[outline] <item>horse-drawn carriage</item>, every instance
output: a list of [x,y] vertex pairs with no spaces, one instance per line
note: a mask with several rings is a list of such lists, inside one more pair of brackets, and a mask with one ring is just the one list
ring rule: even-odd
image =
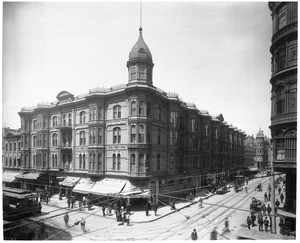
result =
[[258,191],[262,191],[262,185],[263,184],[259,183],[256,188]]
[[262,202],[262,201],[257,199],[254,197],[253,196],[252,201],[250,204],[250,210],[254,212],[257,212],[261,210]]

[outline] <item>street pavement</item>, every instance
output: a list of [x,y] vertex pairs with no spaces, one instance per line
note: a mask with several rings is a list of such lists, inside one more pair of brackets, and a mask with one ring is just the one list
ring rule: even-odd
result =
[[[97,229],[97,221],[94,216],[100,217],[106,220],[107,227],[103,226],[103,230],[107,230],[116,224],[116,219],[115,214],[107,215],[104,217],[102,213],[102,208],[94,206],[91,211],[86,210],[88,209],[80,210],[77,206],[72,209],[67,209],[67,200],[64,198],[63,200],[59,200],[58,195],[54,195],[48,204],[42,203],[42,209],[43,215],[42,215],[33,219],[36,220],[40,220],[46,217],[47,219],[46,223],[50,224],[57,227],[62,230],[68,230],[72,236],[72,240],[97,240],[97,236],[92,236],[91,231]],[[205,207],[206,202],[212,204],[217,203],[219,199],[222,195],[218,195],[210,193],[206,194],[206,190],[197,191],[196,197],[192,203],[188,200],[176,203],[176,211],[171,209],[169,205],[160,206],[158,210],[158,216],[155,216],[154,212],[150,211],[149,217],[145,215],[145,210],[134,210],[134,207],[130,219],[130,224],[135,225],[159,221],[169,217],[173,214],[182,212],[181,215],[189,219],[190,215],[183,213],[189,208],[198,208],[198,202],[200,197],[204,199],[203,206]],[[247,214],[250,215],[249,204],[247,204],[240,216],[232,218],[230,224],[230,232],[224,235],[219,239],[236,239],[237,235],[236,234],[240,228],[247,229],[246,222]],[[69,212],[70,218],[70,226],[77,220],[85,218],[91,226],[91,230],[88,234],[80,233],[80,226],[77,226],[69,228],[65,228],[63,220],[63,215],[67,212]],[[251,227],[252,234],[260,234],[261,239],[296,239],[293,237],[283,236],[279,234],[279,219],[278,217],[276,222],[277,230],[277,234],[273,234],[269,232],[258,232],[258,225]],[[263,193],[267,190],[264,187],[263,189],[257,198],[263,201]],[[242,197],[246,193],[243,191],[236,194],[237,196]],[[250,181],[249,182],[249,188],[252,183],[256,183],[255,179]],[[279,197],[277,190],[276,191],[276,198]],[[233,190],[232,185],[228,186]],[[127,239],[131,241],[135,239]]]

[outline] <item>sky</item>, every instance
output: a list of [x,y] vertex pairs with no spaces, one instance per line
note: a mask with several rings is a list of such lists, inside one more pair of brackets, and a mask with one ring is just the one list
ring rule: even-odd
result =
[[256,135],[261,127],[266,136],[270,137],[271,93],[271,56],[269,49],[271,45],[272,27],[271,13],[266,2],[142,2],[141,15],[139,2],[120,2],[116,3],[104,2],[7,2],[3,3],[2,70],[2,126],[16,129],[21,127],[18,112],[24,107],[35,107],[38,103],[56,101],[57,94],[64,90],[76,96],[87,93],[92,89],[98,87],[108,87],[128,83],[128,71],[126,65],[130,51],[138,39],[140,23],[142,26],[144,39],[152,54],[154,64],[153,75],[153,85],[167,92],[175,92],[186,102],[194,102],[199,110],[206,110],[213,116],[222,114],[226,122],[242,130],[248,135]]

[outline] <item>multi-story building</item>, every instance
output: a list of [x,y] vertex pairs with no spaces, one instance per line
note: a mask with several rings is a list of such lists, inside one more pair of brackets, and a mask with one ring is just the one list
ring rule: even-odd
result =
[[272,75],[270,81],[272,86],[271,95],[271,129],[273,153],[273,163],[275,171],[286,173],[286,195],[285,210],[295,213],[296,207],[296,165],[297,131],[297,29],[298,2],[270,2],[269,7],[272,13],[273,29],[272,43],[270,49],[272,56]]
[[245,139],[245,167],[252,168],[257,168],[256,159],[255,161],[256,155],[256,151],[255,140],[253,136],[254,135],[248,135]]
[[62,185],[73,186],[80,178],[101,182],[98,191],[96,182],[93,186],[94,191],[100,195],[104,187],[109,188],[118,184],[118,180],[131,186],[131,190],[159,188],[161,194],[170,193],[172,186],[176,185],[187,190],[205,185],[209,177],[217,180],[219,175],[234,173],[244,167],[244,143],[245,133],[235,127],[226,123],[222,115],[214,117],[207,112],[197,109],[195,104],[187,103],[181,100],[177,94],[165,92],[153,85],[152,74],[154,65],[151,53],[142,36],[142,29],[140,28],[139,38],[130,52],[127,64],[128,72],[128,84],[119,85],[106,89],[94,88],[87,94],[76,97],[67,91],[60,92],[57,96],[57,101],[47,104],[40,104],[36,107],[30,108],[23,108],[19,113],[21,120],[21,167],[23,171],[31,172],[30,178],[23,174],[24,179],[33,178],[34,172],[37,176],[46,175],[43,180],[67,176]]
[[260,128],[256,136],[255,142],[256,154],[255,152],[256,157],[255,160],[257,168],[261,170],[268,168],[269,168],[268,151],[269,151],[270,143],[268,138],[266,137],[261,129]]
[[270,143],[269,138],[266,137],[261,129],[260,128],[255,138],[254,137],[253,135],[245,137],[245,166],[249,168],[253,168],[253,170],[261,170],[270,169],[269,156]]
[[3,169],[2,178],[2,182],[4,186],[14,186],[15,176],[20,173],[21,163],[20,165],[21,149],[21,139],[20,130],[14,129],[8,128],[10,127],[6,127],[2,129],[2,171]]

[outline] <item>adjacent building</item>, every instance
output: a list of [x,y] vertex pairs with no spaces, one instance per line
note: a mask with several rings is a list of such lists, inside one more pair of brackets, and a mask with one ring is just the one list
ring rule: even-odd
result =
[[[272,43],[270,49],[272,56],[272,73],[270,81],[272,86],[271,95],[271,126],[270,126],[272,138],[273,159],[274,171],[286,173],[286,195],[285,210],[291,212],[296,212],[296,174],[297,170],[296,165],[297,139],[297,32],[298,2],[270,2],[269,7],[272,13],[273,29]],[[294,222],[293,227],[295,226],[295,220],[291,220]]]
[[[58,178],[66,178],[60,183],[61,187],[70,188],[77,192],[85,193],[92,192],[98,194],[113,194],[117,192],[121,195],[150,196],[144,192],[159,193],[161,197],[171,193],[174,188],[178,191],[186,191],[204,186],[208,183],[217,183],[222,177],[234,175],[244,168],[244,143],[245,133],[239,129],[225,122],[222,114],[215,116],[210,115],[207,111],[197,109],[195,104],[187,103],[180,99],[176,93],[167,93],[153,85],[153,69],[154,65],[151,53],[142,36],[142,28],[140,28],[138,40],[130,52],[127,63],[128,73],[128,83],[111,87],[107,89],[97,88],[90,90],[86,95],[75,96],[67,91],[62,91],[56,96],[57,101],[46,104],[39,104],[35,107],[29,108],[22,108],[19,114],[21,120],[20,139],[20,163],[19,167],[23,173],[17,177],[26,187],[37,183],[27,180],[37,180],[42,177],[45,185],[50,185]],[[4,169],[9,165],[4,164]]]

